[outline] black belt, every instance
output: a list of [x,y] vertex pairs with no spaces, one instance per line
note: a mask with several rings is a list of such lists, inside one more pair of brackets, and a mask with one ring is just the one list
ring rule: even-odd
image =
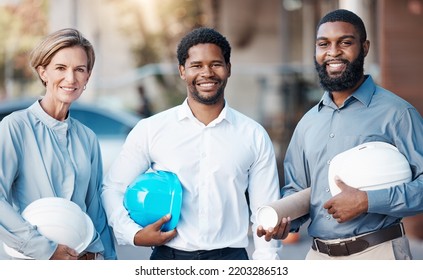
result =
[[78,260],[96,260],[98,256],[98,253],[87,252],[83,252],[78,258]]
[[206,259],[210,257],[214,259],[223,256],[237,252],[246,252],[244,248],[233,248],[229,247],[218,249],[208,250],[186,251],[176,249],[163,245],[161,246],[157,246],[153,249],[161,254],[165,255],[171,259],[175,258],[178,259],[193,259],[204,258]]
[[401,223],[380,230],[369,233],[359,237],[355,237],[341,242],[333,243],[326,243],[318,239],[314,238],[313,239],[312,249],[321,253],[326,254],[330,256],[347,256],[363,251],[368,248],[387,241],[395,239],[401,237],[405,234],[402,222]]

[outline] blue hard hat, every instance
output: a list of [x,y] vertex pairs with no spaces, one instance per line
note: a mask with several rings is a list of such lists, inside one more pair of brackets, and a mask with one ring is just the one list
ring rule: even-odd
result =
[[156,171],[139,175],[132,184],[129,185],[124,195],[124,206],[127,210],[131,218],[138,224],[144,227],[155,222],[167,214],[171,214],[171,219],[163,225],[162,230],[166,232],[175,228],[179,220],[182,203],[182,186],[176,174],[166,171]]

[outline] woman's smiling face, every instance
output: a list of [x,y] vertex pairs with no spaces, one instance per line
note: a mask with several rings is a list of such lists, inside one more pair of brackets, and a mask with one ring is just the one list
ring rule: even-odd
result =
[[90,72],[88,71],[87,64],[88,59],[85,51],[82,47],[76,46],[61,49],[54,55],[50,63],[45,67],[40,66],[38,69],[40,76],[46,84],[46,95],[60,103],[69,104],[78,99],[81,95],[90,76]]

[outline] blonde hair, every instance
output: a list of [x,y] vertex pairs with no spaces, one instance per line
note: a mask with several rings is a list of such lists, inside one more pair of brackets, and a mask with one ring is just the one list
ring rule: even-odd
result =
[[48,35],[31,51],[30,56],[30,65],[40,79],[44,86],[46,86],[46,84],[39,75],[37,70],[39,66],[46,67],[51,61],[54,55],[61,49],[71,47],[78,46],[82,47],[85,51],[87,55],[87,68],[88,72],[91,72],[93,68],[95,60],[95,55],[94,50],[92,45],[78,30],[71,28],[65,28],[52,33]]

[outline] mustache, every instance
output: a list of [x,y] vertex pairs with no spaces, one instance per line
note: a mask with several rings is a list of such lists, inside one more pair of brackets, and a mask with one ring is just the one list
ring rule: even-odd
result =
[[192,84],[195,85],[202,82],[212,82],[221,83],[222,81],[221,79],[217,78],[209,78],[207,79],[197,79],[193,80]]
[[348,65],[350,62],[348,60],[344,59],[329,59],[331,60],[324,61],[322,65],[322,66],[326,67],[329,63],[333,62],[344,63]]

